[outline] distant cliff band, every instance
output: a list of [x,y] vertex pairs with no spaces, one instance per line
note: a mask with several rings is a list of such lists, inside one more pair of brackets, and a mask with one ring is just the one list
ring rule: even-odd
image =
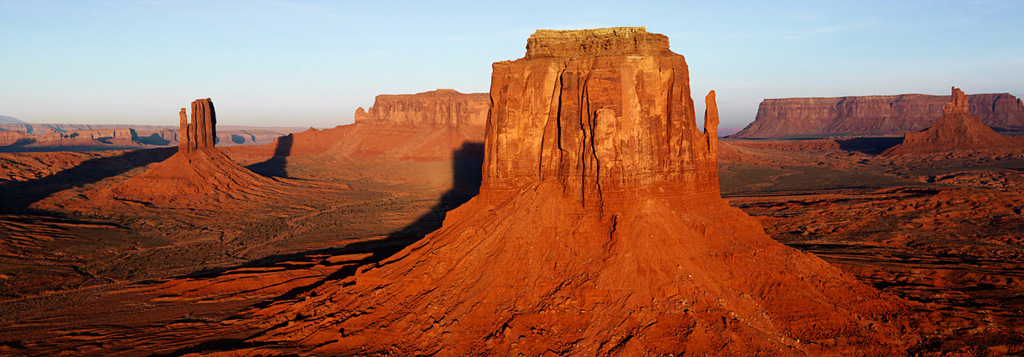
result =
[[[943,108],[950,100],[950,96],[942,96],[915,94],[885,96],[853,96],[849,97],[765,99],[761,103],[754,121],[732,138],[794,138],[801,137],[901,135],[906,132],[917,132],[928,128],[943,116]],[[1007,131],[1024,130],[1024,105],[1021,100],[1008,93],[995,94],[976,94],[970,96],[969,114],[981,119],[982,123],[996,130]]]

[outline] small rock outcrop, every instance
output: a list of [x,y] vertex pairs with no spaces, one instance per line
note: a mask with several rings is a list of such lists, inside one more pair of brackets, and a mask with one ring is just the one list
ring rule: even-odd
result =
[[[849,97],[765,99],[760,105],[755,120],[732,138],[783,138],[879,135],[897,135],[924,130],[932,125],[943,116],[943,106],[950,101],[950,96],[942,96],[915,94],[885,96],[853,96]],[[1002,130],[1024,130],[1024,102],[1009,93],[971,95],[972,100],[967,109],[970,115],[980,118],[985,125]]]
[[490,101],[487,93],[475,93],[465,94],[449,89],[439,89],[434,91],[415,94],[399,95],[377,95],[373,106],[365,110],[361,107],[355,112],[354,119],[356,123],[404,125],[424,127],[451,126],[475,126],[482,127],[486,122]]
[[713,92],[708,95],[705,130],[697,130],[685,59],[669,50],[667,38],[639,27],[572,31],[539,31],[530,39],[525,58],[493,65],[490,115],[487,126],[484,177],[480,195],[447,214],[443,227],[374,267],[342,280],[328,280],[291,300],[255,310],[253,318],[265,322],[265,332],[249,341],[260,348],[251,354],[507,356],[570,355],[787,355],[900,354],[899,333],[883,322],[901,312],[901,304],[810,255],[785,246],[765,236],[757,220],[730,206],[719,196],[716,165],[717,109]]
[[911,154],[920,154],[949,151],[1024,146],[1024,138],[1017,138],[1000,135],[984,124],[978,117],[970,115],[970,107],[968,97],[965,93],[956,87],[952,87],[951,100],[944,106],[943,117],[928,129],[920,132],[907,132],[902,143],[887,150],[883,154],[888,155]]

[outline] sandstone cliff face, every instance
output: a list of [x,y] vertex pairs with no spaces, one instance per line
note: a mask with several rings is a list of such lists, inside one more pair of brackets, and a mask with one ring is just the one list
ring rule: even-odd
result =
[[766,236],[757,222],[719,197],[716,166],[717,109],[713,92],[708,95],[705,132],[697,130],[684,58],[669,51],[667,38],[638,27],[575,31],[539,31],[530,39],[526,58],[494,64],[481,195],[447,214],[442,228],[383,262],[342,281],[329,280],[292,300],[254,311],[253,319],[266,322],[266,332],[249,341],[265,349],[280,347],[300,354],[488,356],[547,355],[809,355],[862,353],[884,355],[899,353],[899,334],[881,321],[902,310],[899,302],[859,283],[815,257],[781,245]]
[[0,146],[8,146],[26,143],[34,142],[36,137],[23,131],[15,130],[5,130],[0,132]]
[[[660,183],[680,184],[687,193],[718,193],[717,161],[715,155],[716,132],[706,136],[696,127],[694,108],[690,95],[688,71],[684,58],[669,51],[667,38],[663,35],[625,29],[610,29],[595,33],[587,32],[573,33],[569,39],[560,31],[539,31],[530,39],[525,59],[494,63],[491,86],[492,106],[486,134],[486,155],[483,186],[487,192],[511,191],[536,181],[555,180],[567,191],[600,195],[604,192],[636,190]],[[708,97],[710,119],[706,121],[705,131],[717,130],[717,114],[713,91]]]
[[962,150],[1019,146],[1024,145],[1024,138],[1017,138],[1000,135],[984,124],[978,117],[970,115],[971,109],[975,106],[969,104],[968,96],[958,88],[953,87],[950,102],[945,105],[942,118],[924,132],[906,132],[904,142],[887,150],[884,154],[888,155],[929,153],[956,150]]
[[486,122],[490,101],[487,93],[479,93],[463,94],[451,89],[439,89],[434,91],[408,95],[378,95],[373,106],[367,109],[358,108],[354,116],[355,122],[362,123],[404,125],[427,127],[446,126],[483,126]]
[[[942,117],[942,109],[951,97],[914,94],[904,95],[824,98],[802,98],[766,99],[760,104],[755,121],[732,137],[739,138],[769,138],[874,135],[892,135],[919,131],[929,127]],[[1024,130],[1024,105],[1021,100],[1007,93],[972,95],[969,114],[980,118],[985,125],[1004,130]]]

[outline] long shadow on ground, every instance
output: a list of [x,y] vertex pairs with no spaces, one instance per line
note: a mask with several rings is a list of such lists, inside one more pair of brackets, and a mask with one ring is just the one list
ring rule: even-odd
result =
[[79,165],[39,179],[20,182],[13,181],[0,184],[0,213],[28,213],[30,205],[58,192],[75,187],[97,182],[101,180],[121,174],[138,167],[165,160],[178,151],[176,147],[166,148],[146,149],[130,151],[121,155],[115,156],[91,159],[83,162]]
[[903,141],[903,137],[863,137],[859,138],[853,138],[836,140],[841,150],[848,151],[853,151],[871,155],[877,155],[894,146],[901,144]]
[[290,156],[294,138],[290,133],[289,135],[278,137],[274,153],[272,157],[265,161],[247,166],[246,168],[256,173],[270,177],[287,177],[287,157]]
[[[482,178],[483,143],[467,143],[453,153],[453,187],[444,193],[430,211],[409,225],[390,234],[384,239],[349,244],[343,247],[314,250],[296,253],[270,256],[235,267],[223,269],[209,270],[190,274],[185,278],[209,278],[221,276],[239,268],[268,267],[284,261],[297,262],[307,261],[313,256],[362,254],[371,253],[368,257],[355,262],[347,261],[338,264],[347,265],[331,275],[313,284],[296,288],[278,297],[253,306],[255,308],[265,307],[280,301],[291,300],[304,293],[312,290],[329,281],[338,280],[353,276],[359,269],[377,264],[422,239],[430,233],[440,228],[447,212],[463,204],[478,194]],[[168,353],[162,356],[179,356],[191,353],[221,351],[223,346],[215,346],[225,342],[232,348],[255,347],[242,339],[228,341],[210,341]],[[277,150],[284,155],[277,155],[272,159],[256,165],[269,165],[263,167],[269,169],[279,164],[282,171],[287,154],[286,150]],[[281,163],[273,162],[279,157]]]

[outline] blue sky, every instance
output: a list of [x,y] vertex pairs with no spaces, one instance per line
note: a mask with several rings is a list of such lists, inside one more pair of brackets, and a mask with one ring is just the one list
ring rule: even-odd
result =
[[947,94],[952,84],[970,93],[1008,92],[1021,97],[1024,91],[1024,0],[940,1],[809,1],[745,2],[673,1],[660,2],[440,1],[296,1],[274,0],[230,1],[0,1],[0,113],[35,123],[109,123],[177,125],[177,110],[197,98],[213,98],[221,124],[331,127],[352,122],[354,109],[371,106],[377,94],[415,93],[446,87],[465,92],[487,92],[492,62],[523,57],[527,37],[537,29],[574,29],[620,26],[646,26],[648,31],[668,35],[673,51],[686,56],[696,103],[712,88],[717,92],[723,127],[742,127],[754,119],[759,101],[765,98],[916,93]]

